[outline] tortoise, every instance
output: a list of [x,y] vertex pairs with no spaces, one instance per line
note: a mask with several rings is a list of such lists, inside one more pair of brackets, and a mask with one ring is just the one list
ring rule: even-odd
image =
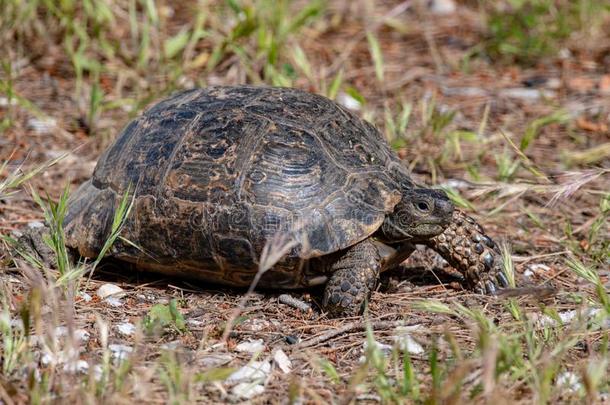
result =
[[[134,204],[120,235],[107,255],[146,270],[230,286],[248,287],[259,274],[258,287],[277,289],[293,289],[325,284],[322,306],[332,316],[359,314],[377,283],[381,271],[399,265],[420,243],[433,249],[464,275],[465,284],[479,293],[493,293],[509,284],[500,270],[499,249],[472,218],[457,210],[444,192],[414,183],[404,165],[374,126],[328,98],[296,89],[248,86],[218,87],[182,91],[156,104],[127,125],[97,163],[92,178],[81,185],[71,197],[64,223],[66,243],[83,257],[96,258],[108,237],[119,201],[131,186]],[[283,253],[269,270],[259,272],[263,250]]]

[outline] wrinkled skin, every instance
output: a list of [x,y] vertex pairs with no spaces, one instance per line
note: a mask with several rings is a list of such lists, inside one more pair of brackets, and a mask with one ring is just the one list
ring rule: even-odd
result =
[[[84,257],[96,257],[109,235],[117,204],[126,192],[133,195],[133,208],[122,229],[122,237],[132,243],[117,240],[108,254],[114,258],[135,264],[140,269],[230,286],[249,286],[260,268],[260,257],[267,243],[282,234],[294,246],[260,277],[259,287],[290,289],[326,283],[323,307],[334,316],[358,314],[377,283],[379,273],[409,256],[415,244],[424,244],[440,253],[448,262],[465,275],[467,287],[490,294],[507,283],[499,270],[499,251],[476,223],[455,209],[443,192],[420,187],[411,182],[409,174],[377,129],[344,108],[323,97],[294,89],[241,86],[188,90],[161,101],[125,127],[116,140],[100,158],[91,179],[84,183],[71,197],[64,225],[67,245]],[[379,243],[397,248],[390,257],[381,253]]]

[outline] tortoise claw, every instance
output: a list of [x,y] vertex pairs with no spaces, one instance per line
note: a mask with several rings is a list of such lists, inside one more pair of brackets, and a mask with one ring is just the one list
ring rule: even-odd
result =
[[509,287],[510,284],[509,284],[508,280],[505,275],[501,272],[499,272],[496,276],[496,278],[501,287]]
[[486,282],[485,280],[485,285],[487,294],[494,295],[495,295],[497,291],[496,287],[492,281],[488,280]]
[[480,281],[474,288],[475,293],[483,295],[485,295],[485,287]]

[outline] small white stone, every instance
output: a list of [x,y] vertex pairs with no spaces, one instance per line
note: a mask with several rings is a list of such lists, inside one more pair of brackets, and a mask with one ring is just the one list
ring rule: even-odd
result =
[[546,84],[546,86],[547,88],[556,90],[560,88],[562,84],[561,80],[559,78],[553,77],[554,78],[549,78]]
[[68,334],[68,330],[67,327],[63,326],[59,326],[54,329],[54,336],[57,337],[57,338],[66,336]]
[[504,97],[518,99],[525,101],[536,101],[542,98],[551,98],[555,97],[556,93],[550,90],[543,90],[527,88],[507,88],[499,91],[499,96]]
[[109,297],[105,299],[104,298],[104,302],[113,307],[120,307],[124,304],[123,303],[119,298],[113,297]]
[[74,332],[74,336],[77,341],[81,343],[85,343],[89,341],[90,337],[90,333],[87,331],[83,329],[76,329]]
[[179,347],[181,343],[179,340],[175,340],[175,341],[168,342],[164,344],[161,345],[161,348],[165,350],[175,350]]
[[527,266],[529,271],[530,270],[535,273],[546,272],[550,271],[551,269],[548,265],[539,263],[534,263]]
[[[579,311],[573,310],[557,313],[562,325],[568,324],[578,318]],[[538,318],[537,323],[541,326],[557,326],[557,323],[555,319],[547,315],[543,315]],[[582,313],[582,316],[588,319],[590,319],[596,316],[600,313],[601,309],[589,309]]]
[[347,108],[353,110],[357,111],[361,109],[361,104],[358,100],[346,93],[342,92],[338,94],[337,98],[337,102]]
[[0,97],[0,107],[5,107],[9,105],[13,106],[18,104],[17,100],[15,98],[11,98],[10,103],[9,102],[8,98],[4,97]]
[[120,287],[116,285],[110,283],[106,283],[98,289],[96,294],[109,305],[115,307],[123,306],[120,298],[125,295],[124,290]]
[[[88,341],[90,337],[90,333],[83,329],[77,329],[73,331],[74,335],[74,339],[80,343],[84,343]],[[54,338],[60,338],[68,336],[68,328],[64,326],[59,326],[54,329]]]
[[103,376],[103,368],[100,364],[96,364],[93,368],[93,376],[96,381],[100,381]]
[[114,284],[108,283],[106,283],[99,287],[97,291],[97,295],[102,299],[104,299],[110,296],[113,296],[120,297],[124,295],[124,290],[120,287]]
[[204,355],[197,359],[197,364],[202,368],[211,368],[220,367],[229,363],[235,358],[229,354],[217,353],[211,353],[207,355]]
[[[392,351],[393,347],[393,346],[376,341],[373,341],[373,345],[378,349],[381,350],[384,354],[388,354]],[[366,349],[367,350],[369,345],[368,341],[363,342],[363,349],[366,353]]]
[[558,53],[559,57],[562,59],[569,59],[573,56],[571,51],[567,48],[561,48]]
[[114,358],[118,360],[123,360],[127,358],[129,354],[133,353],[133,349],[132,347],[120,344],[112,344],[108,345],[108,347],[111,352]]
[[55,119],[48,117],[40,119],[38,118],[30,118],[27,122],[27,127],[32,130],[37,134],[41,135],[49,133],[57,126],[57,122]]
[[567,371],[557,376],[556,381],[556,385],[567,389],[572,392],[577,392],[583,387],[578,376],[574,372]]
[[258,381],[262,382],[270,374],[271,370],[271,363],[268,361],[254,361],[237,370],[228,377],[226,381],[232,383],[247,382]]
[[[14,318],[10,320],[10,326],[13,328],[23,331],[24,327],[24,326],[23,322],[21,318]],[[1,319],[0,321],[1,323]]]
[[292,365],[290,360],[283,350],[281,349],[277,349],[279,350],[276,350],[273,356],[274,363],[280,368],[284,374],[287,374],[291,372]]
[[47,366],[51,364],[56,364],[58,361],[58,357],[53,354],[49,352],[45,353],[43,353],[40,359],[40,361],[43,366]]
[[84,302],[90,302],[92,299],[91,295],[85,292],[79,292],[78,295]]
[[262,339],[257,339],[255,340],[251,340],[239,343],[236,347],[235,349],[240,352],[255,353],[259,353],[265,350],[265,346]]
[[527,278],[529,278],[533,277],[535,273],[531,270],[530,269],[526,269],[523,273],[523,276]]
[[428,6],[431,12],[438,15],[446,15],[454,13],[456,10],[456,3],[452,0],[431,0],[428,2]]
[[44,226],[44,224],[42,222],[38,221],[31,221],[33,222],[29,222],[27,225],[28,228],[33,229],[43,228]]
[[417,341],[412,338],[409,334],[404,333],[394,337],[395,341],[400,349],[409,353],[418,355],[424,353],[424,348]]
[[54,352],[45,347],[41,356],[40,355],[40,360],[41,364],[45,365],[54,365],[66,363],[74,360],[79,357],[79,353],[76,349],[70,348],[72,349],[61,350],[57,352]]
[[186,322],[189,326],[198,327],[204,325],[204,322],[199,320],[193,319],[187,319]]
[[66,372],[74,374],[78,373],[83,374],[87,373],[89,366],[88,362],[84,360],[75,360],[77,361],[70,362],[65,364],[63,368]]
[[240,398],[245,399],[250,399],[263,393],[265,390],[264,386],[260,384],[248,383],[249,382],[244,382],[236,385],[231,389],[232,394]]
[[130,336],[134,334],[136,329],[135,325],[129,322],[121,322],[123,323],[119,323],[116,327],[118,331],[121,335],[128,336]]

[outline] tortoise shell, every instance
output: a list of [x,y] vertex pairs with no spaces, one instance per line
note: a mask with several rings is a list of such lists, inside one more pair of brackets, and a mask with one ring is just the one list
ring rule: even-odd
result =
[[400,199],[402,189],[414,187],[407,172],[377,129],[351,112],[325,97],[294,89],[240,86],[188,90],[161,101],[128,124],[99,160],[92,177],[72,195],[64,224],[67,243],[85,257],[96,257],[109,235],[118,202],[131,186],[134,203],[120,235],[129,242],[118,239],[108,255],[136,264],[141,268],[173,275],[180,275],[228,285],[248,286],[258,269],[260,256],[266,243],[281,234],[288,235],[295,245],[261,280],[259,285],[270,287],[299,287],[312,284],[314,279],[325,271],[323,266],[309,266],[311,262],[349,247],[373,234]]

